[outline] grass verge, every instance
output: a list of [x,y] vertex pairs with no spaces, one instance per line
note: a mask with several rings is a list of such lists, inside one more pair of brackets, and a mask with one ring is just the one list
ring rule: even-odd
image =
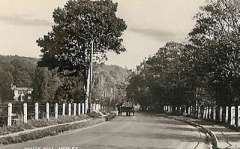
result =
[[39,130],[31,131],[32,132],[21,133],[15,136],[8,136],[0,138],[0,144],[5,144],[3,145],[9,144],[25,142],[25,141],[38,139],[41,138],[48,136],[52,136],[63,133],[65,131],[67,131],[75,129],[82,128],[88,126],[89,126],[100,123],[104,121],[104,119],[99,118],[97,119],[92,119],[85,121],[83,121],[78,123],[68,124],[70,123],[65,124],[61,124],[56,126],[43,129]]
[[9,134],[19,132],[26,130],[28,130],[36,128],[44,127],[54,125],[66,123],[77,121],[78,121],[89,118],[89,116],[85,115],[82,115],[78,116],[59,116],[58,120],[53,118],[48,120],[46,119],[32,120],[28,120],[28,123],[20,123],[10,126],[5,126],[0,128],[0,136]]
[[[52,119],[48,120],[44,119],[38,120],[31,120],[26,124],[21,124],[3,128],[0,128],[0,144],[7,145],[7,144],[20,143],[25,141],[38,139],[41,138],[48,136],[52,136],[63,133],[65,131],[67,131],[81,128],[94,125],[102,122],[112,120],[116,115],[115,113],[111,113],[107,114],[103,119],[98,113],[91,113],[87,115],[75,116],[76,117],[71,116],[59,117],[59,119]],[[17,133],[16,135],[12,135],[12,133]],[[33,129],[35,128],[40,128],[38,129]],[[23,131],[25,130],[30,130],[28,131]]]

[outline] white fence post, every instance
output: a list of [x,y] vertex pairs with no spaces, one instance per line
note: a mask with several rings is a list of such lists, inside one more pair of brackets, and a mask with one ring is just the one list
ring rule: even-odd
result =
[[71,116],[71,103],[69,103],[68,106],[68,115]]
[[207,107],[206,110],[206,119],[209,119],[209,107]]
[[24,115],[23,120],[24,123],[27,123],[27,103],[24,103],[23,106],[23,111]]
[[89,109],[88,104],[89,103],[85,103],[85,109],[84,107],[85,113],[85,115],[88,111],[88,107]]
[[62,116],[65,116],[65,103],[63,103],[62,108]]
[[238,127],[240,127],[240,106],[238,106]]
[[220,105],[219,112],[219,121],[222,122],[223,118],[223,113],[222,115],[223,111],[223,107],[221,106]]
[[12,125],[12,103],[8,103],[8,121],[7,125],[10,126]]
[[206,119],[209,119],[209,107],[207,107],[206,110]]
[[102,110],[101,109],[101,105],[99,103],[98,105],[98,111]]
[[230,107],[226,106],[225,115],[225,123],[228,123],[228,112],[229,108]]
[[85,104],[83,102],[82,104],[82,109],[81,107],[82,111],[82,114],[85,114],[85,106],[84,108]]
[[76,111],[77,107],[76,109],[76,103],[73,103],[73,115],[76,116]]
[[216,121],[216,107],[214,105],[213,110],[213,120]]
[[39,104],[37,103],[35,103],[35,120],[38,120],[39,118]]
[[191,114],[191,110],[189,106],[188,108],[188,112],[187,115],[190,115]]
[[201,107],[199,105],[197,108],[197,117],[198,119],[201,118]]
[[235,106],[231,106],[231,118],[230,125],[234,126],[235,124]]
[[193,116],[193,108],[194,107],[190,106],[190,116]]
[[81,115],[81,103],[78,103],[78,115]]
[[46,106],[46,117],[49,121],[49,103],[47,101]]
[[201,118],[204,119],[205,117],[205,107],[203,107],[203,113]]
[[209,119],[212,120],[212,107],[209,107]]
[[58,119],[58,103],[55,103],[55,119]]

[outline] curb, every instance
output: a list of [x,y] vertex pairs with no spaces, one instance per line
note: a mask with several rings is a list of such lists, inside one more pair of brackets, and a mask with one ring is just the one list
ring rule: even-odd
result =
[[195,127],[199,127],[201,130],[199,131],[203,131],[201,132],[208,134],[211,138],[211,143],[212,147],[210,148],[215,149],[219,149],[218,146],[218,140],[215,134],[210,130],[206,128],[199,124],[195,123],[191,121],[189,121],[186,119],[179,119],[171,117],[170,117],[167,115],[166,115],[168,118],[172,118],[176,120],[185,122],[186,123]]
[[[186,120],[182,120],[180,121],[184,121],[184,122],[189,124],[195,127],[199,127],[201,130],[203,132],[209,135],[211,138],[212,149],[218,149],[218,140],[215,134],[210,130],[206,128],[199,124]],[[176,120],[178,120],[177,118]]]

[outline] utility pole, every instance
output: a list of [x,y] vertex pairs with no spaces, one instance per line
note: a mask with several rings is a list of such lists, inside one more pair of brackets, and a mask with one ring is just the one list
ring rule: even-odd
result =
[[94,46],[94,42],[95,41],[91,40],[91,51],[89,57],[90,64],[89,65],[88,71],[87,86],[87,92],[86,90],[87,96],[86,103],[85,103],[87,107],[87,111],[89,114],[92,110],[91,103],[92,93],[92,89],[93,73],[93,54]]
[[92,40],[91,42],[91,46],[90,61],[90,81],[89,96],[89,112],[93,111],[92,110],[91,104],[92,102],[92,89],[93,83],[92,85],[93,81],[93,56],[94,44],[94,40]]

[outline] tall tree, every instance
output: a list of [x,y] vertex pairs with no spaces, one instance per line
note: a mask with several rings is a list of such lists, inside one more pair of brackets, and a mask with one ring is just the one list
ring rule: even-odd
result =
[[240,38],[240,4],[238,0],[213,0],[207,5],[201,8],[201,10],[196,16],[196,24],[194,28],[190,34],[190,40],[194,49],[193,55],[195,55],[194,67],[193,68],[198,72],[198,76],[201,76],[207,80],[211,90],[214,94],[214,96],[219,104],[225,104],[231,102],[235,96],[239,96],[239,89],[238,87],[240,84],[239,80],[240,76]]
[[50,102],[55,100],[56,98],[56,92],[59,87],[61,84],[60,78],[56,75],[56,73],[49,71],[48,70],[45,66],[45,68],[37,67],[35,72],[35,76],[32,83],[33,89],[33,100],[40,102],[44,102],[48,101]]
[[43,55],[38,65],[41,66],[45,66],[51,69],[57,68],[59,72],[65,75],[77,75],[81,74],[84,78],[85,82],[87,81],[87,76],[89,67],[91,50],[92,46],[94,46],[94,55],[97,60],[102,60],[106,58],[106,51],[112,51],[118,54],[125,51],[125,49],[122,45],[122,37],[123,32],[127,27],[123,19],[118,18],[116,15],[117,7],[117,3],[114,3],[110,0],[101,0],[97,1],[91,0],[69,0],[63,8],[59,8],[55,9],[53,13],[54,23],[52,31],[43,37],[37,40],[38,45],[41,47],[41,51]]
[[36,68],[35,73],[35,75],[33,81],[33,100],[36,101],[40,102],[41,100],[41,102],[48,101],[49,99],[49,95],[47,89],[48,84],[49,76],[47,68]]

